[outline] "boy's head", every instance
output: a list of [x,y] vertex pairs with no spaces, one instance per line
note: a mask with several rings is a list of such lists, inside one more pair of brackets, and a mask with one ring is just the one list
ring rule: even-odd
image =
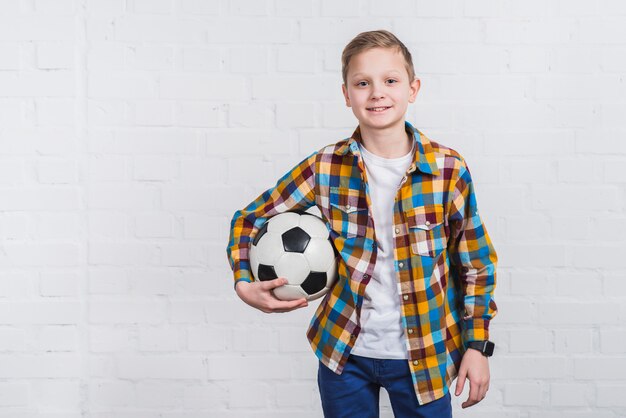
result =
[[342,75],[344,83],[342,89],[347,106],[352,108],[353,112],[359,121],[362,131],[380,130],[391,128],[404,129],[404,117],[409,103],[413,103],[420,86],[420,80],[416,77],[410,53],[404,44],[390,32],[382,30],[359,33],[345,48],[342,55]]
[[347,84],[347,77],[351,58],[360,53],[373,48],[388,48],[393,49],[402,54],[405,63],[405,67],[410,81],[415,80],[415,72],[410,51],[395,35],[388,31],[384,30],[363,32],[359,34],[348,43],[344,49],[341,57],[342,63],[342,73],[343,83]]

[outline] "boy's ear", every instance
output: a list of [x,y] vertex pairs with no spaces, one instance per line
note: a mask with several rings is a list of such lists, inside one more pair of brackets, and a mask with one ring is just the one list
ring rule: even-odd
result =
[[347,107],[351,107],[350,102],[350,100],[348,94],[347,89],[345,84],[342,84],[342,92],[344,96],[346,104]]
[[413,104],[415,100],[418,92],[421,86],[421,82],[419,78],[415,77],[415,78],[412,83],[410,83],[410,91],[409,102]]

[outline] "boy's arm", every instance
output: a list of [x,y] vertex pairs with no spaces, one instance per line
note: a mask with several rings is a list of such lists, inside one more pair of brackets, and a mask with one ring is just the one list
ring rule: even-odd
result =
[[489,322],[497,313],[497,307],[493,297],[496,284],[496,275],[497,255],[478,212],[474,188],[470,173],[465,161],[461,159],[462,163],[459,172],[459,177],[455,187],[449,220],[451,231],[451,241],[448,249],[452,265],[456,268],[462,284],[463,292],[464,315],[463,320],[463,343],[467,350],[467,342],[489,340]]
[[230,236],[227,251],[229,262],[234,274],[235,288],[239,281],[253,282],[253,278],[251,274],[248,252],[249,246],[255,235],[268,218],[280,213],[297,209],[306,210],[315,204],[314,188],[315,184],[315,161],[317,152],[315,152],[302,161],[277,181],[276,185],[264,192],[242,210],[236,211],[231,221]]

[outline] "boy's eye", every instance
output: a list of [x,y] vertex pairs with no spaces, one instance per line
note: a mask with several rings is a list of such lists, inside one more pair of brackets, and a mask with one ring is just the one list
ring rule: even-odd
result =
[[363,86],[368,82],[362,81],[360,82],[359,83],[358,81],[357,86]]
[[391,79],[387,80],[390,82],[395,82],[393,83],[397,82],[397,80]]

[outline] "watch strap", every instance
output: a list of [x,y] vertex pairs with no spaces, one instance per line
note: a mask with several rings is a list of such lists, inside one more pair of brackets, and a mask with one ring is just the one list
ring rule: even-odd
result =
[[485,356],[489,357],[493,355],[494,347],[495,349],[495,345],[493,342],[486,340],[482,340],[484,341],[471,341],[467,343],[469,349],[470,348],[475,349],[479,351]]

